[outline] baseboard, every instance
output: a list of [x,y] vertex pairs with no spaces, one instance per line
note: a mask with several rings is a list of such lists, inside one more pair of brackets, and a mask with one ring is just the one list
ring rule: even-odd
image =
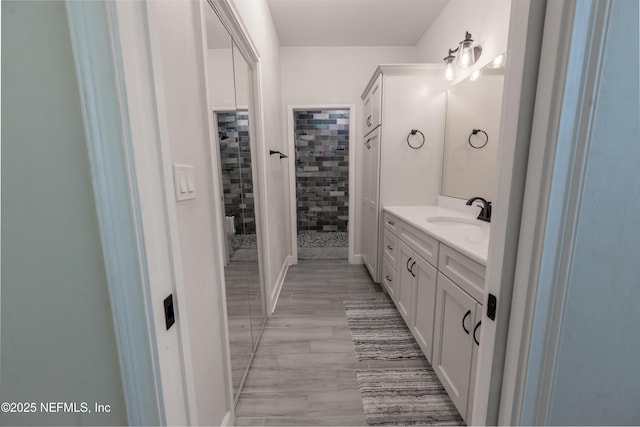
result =
[[231,411],[227,411],[221,423],[221,426],[233,426],[235,423],[234,416],[232,412]]
[[354,254],[350,264],[356,264],[354,265],[362,264],[364,263],[361,254]]
[[280,272],[270,298],[271,302],[270,313],[271,315],[274,311],[283,286],[289,266],[292,260],[292,256],[287,256],[284,261]]

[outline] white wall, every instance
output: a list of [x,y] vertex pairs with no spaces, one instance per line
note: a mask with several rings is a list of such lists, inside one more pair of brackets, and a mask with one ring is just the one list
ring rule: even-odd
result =
[[443,63],[443,59],[447,54],[449,48],[455,49],[464,38],[466,30],[470,32],[474,41],[482,46],[483,50],[477,64],[466,70],[458,70],[458,79],[460,80],[472,73],[475,69],[480,68],[507,50],[507,42],[511,0],[450,0],[417,44],[417,58],[419,62],[434,63]]
[[208,131],[208,110],[206,96],[202,39],[194,23],[198,2],[173,1],[152,2],[148,5],[152,27],[158,29],[152,35],[153,42],[157,48],[158,62],[162,79],[159,83],[165,103],[158,106],[165,111],[172,163],[194,165],[195,172],[196,199],[176,203],[179,246],[185,292],[187,312],[177,314],[188,318],[197,410],[197,420],[191,420],[193,424],[210,425],[220,425],[228,409],[225,370],[225,350],[222,319],[223,303],[220,297],[220,287],[222,283],[222,260],[215,221],[216,216],[214,198],[217,190],[213,186],[211,156]]
[[2,2],[2,340],[0,402],[96,402],[111,405],[110,413],[41,413],[39,406],[37,413],[0,413],[0,425],[124,425],[127,420],[112,316],[100,238],[79,94],[64,2]]
[[[257,130],[262,134],[263,146],[257,148],[266,152],[270,149],[285,152],[287,146],[282,125],[283,117],[281,105],[280,48],[277,35],[266,0],[233,0],[236,9],[259,53],[259,76],[262,101],[262,129]],[[262,199],[266,209],[267,230],[263,230],[263,236],[268,233],[269,264],[265,266],[268,278],[266,293],[268,302],[273,297],[278,277],[290,252],[289,206],[287,185],[288,179],[287,163],[272,155],[267,161],[265,173],[267,192]]]
[[359,172],[363,154],[363,116],[361,95],[377,66],[386,63],[412,63],[416,61],[416,49],[412,47],[285,47],[281,48],[283,111],[286,111],[286,106],[292,104],[356,104],[356,113],[351,122],[355,129],[355,141],[352,142],[356,148],[355,239],[355,255],[361,254],[361,209],[362,180]]

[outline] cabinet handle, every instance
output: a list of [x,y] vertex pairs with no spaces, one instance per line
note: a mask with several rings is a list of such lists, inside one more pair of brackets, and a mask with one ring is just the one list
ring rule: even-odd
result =
[[393,251],[393,247],[391,245],[387,245],[387,249],[391,251],[392,249]]
[[390,275],[389,277],[387,274],[386,279],[388,282],[392,282],[392,278],[391,280]]
[[371,127],[372,126],[371,119],[372,115],[369,115],[367,118],[367,126]]
[[473,336],[474,340],[477,345],[481,345],[476,337],[476,332],[480,326],[481,324],[481,320],[475,327],[473,332]]
[[467,317],[471,314],[471,310],[468,310],[464,316],[462,320],[462,327],[465,332],[466,332],[469,336],[470,332],[465,326],[465,321]]
[[412,260],[412,258],[410,257],[407,262],[406,267],[409,272],[411,272],[411,270],[409,266],[409,264]]
[[395,224],[395,222],[393,221],[389,221],[391,220],[387,221],[388,224],[392,226],[396,225]]
[[410,272],[414,278],[415,277],[416,277],[415,273],[413,272],[413,268],[416,264],[416,261],[414,261],[411,266],[410,268]]

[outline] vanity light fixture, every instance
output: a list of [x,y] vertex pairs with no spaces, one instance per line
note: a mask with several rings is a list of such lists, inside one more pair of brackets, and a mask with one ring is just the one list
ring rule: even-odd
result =
[[449,81],[450,81],[454,80],[456,75],[454,63],[455,57],[453,54],[456,51],[449,49],[448,54],[444,59],[446,65],[445,74],[445,78]]
[[478,69],[473,72],[470,77],[470,81],[474,81],[478,79],[480,75],[480,70]]
[[[456,65],[465,68],[475,64],[481,54],[482,50],[481,46],[474,45],[471,33],[466,30],[464,40],[461,41],[456,49],[449,49],[448,54],[444,59],[446,65],[445,74],[446,79],[450,81],[455,78],[455,69]],[[457,52],[457,58],[453,55]]]
[[480,46],[474,45],[471,33],[466,30],[464,40],[461,41],[458,48],[459,52],[458,55],[458,65],[465,68],[470,66],[474,64],[480,56],[482,50]]

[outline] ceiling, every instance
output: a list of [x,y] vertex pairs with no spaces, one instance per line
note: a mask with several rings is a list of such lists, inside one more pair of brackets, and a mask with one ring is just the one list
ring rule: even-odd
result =
[[278,34],[281,46],[415,46],[449,0],[267,0]]

